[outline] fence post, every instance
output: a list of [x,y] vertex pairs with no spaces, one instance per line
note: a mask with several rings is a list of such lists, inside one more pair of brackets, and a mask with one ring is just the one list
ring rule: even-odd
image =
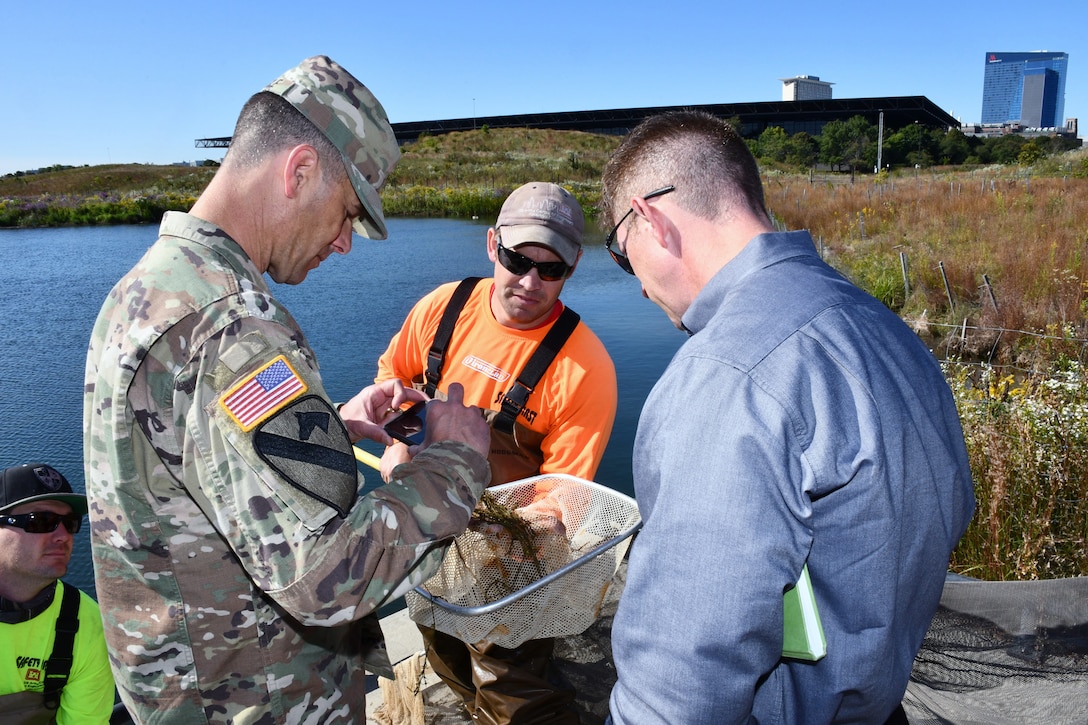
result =
[[992,286],[989,279],[987,274],[983,274],[984,285],[987,291],[995,312],[997,312],[998,308]]
[[943,261],[939,261],[939,268],[947,295],[950,307],[950,311],[954,313],[954,303],[944,266]]
[[902,275],[904,287],[904,300],[910,297],[910,289],[908,273],[908,260],[906,252],[901,251],[900,256]]

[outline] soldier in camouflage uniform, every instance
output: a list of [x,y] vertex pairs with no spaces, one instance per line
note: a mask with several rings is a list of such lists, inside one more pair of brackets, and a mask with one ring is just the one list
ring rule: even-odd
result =
[[336,411],[325,393],[314,354],[292,316],[272,295],[262,273],[279,282],[297,283],[330,254],[350,250],[352,229],[371,238],[387,236],[378,191],[400,154],[381,104],[355,78],[325,56],[306,60],[248,100],[222,167],[188,214],[165,214],[158,241],[110,293],[96,321],[88,355],[84,404],[86,477],[96,582],[114,674],[124,702],[137,722],[346,723],[364,720],[364,661],[370,645],[362,634],[377,607],[426,579],[441,561],[443,544],[466,527],[476,499],[488,482],[488,428],[478,409],[462,406],[459,392],[429,411],[429,437],[411,463],[398,469],[397,478],[363,498],[351,442],[364,436],[390,444],[379,423],[388,410],[422,395],[395,385],[370,386]]

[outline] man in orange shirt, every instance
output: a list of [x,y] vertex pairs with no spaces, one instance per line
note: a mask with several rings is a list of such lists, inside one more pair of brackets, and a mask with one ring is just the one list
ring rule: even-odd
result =
[[[584,216],[576,199],[560,185],[534,181],[516,189],[503,204],[495,226],[487,231],[488,258],[494,263],[494,278],[445,284],[419,300],[381,358],[376,382],[395,377],[440,398],[451,382],[464,386],[464,404],[481,407],[492,426],[491,451],[492,485],[550,472],[593,479],[608,441],[615,415],[617,394],[614,364],[599,339],[558,297],[581,257]],[[554,639],[532,640],[512,650],[485,643],[466,644],[450,636],[421,626],[432,667],[463,700],[469,713],[480,723],[578,723],[577,715],[569,708],[574,693],[555,689],[546,676]],[[408,446],[399,442],[387,449],[382,459],[382,475],[388,478],[394,467],[410,458]],[[532,361],[539,348],[549,352]]]

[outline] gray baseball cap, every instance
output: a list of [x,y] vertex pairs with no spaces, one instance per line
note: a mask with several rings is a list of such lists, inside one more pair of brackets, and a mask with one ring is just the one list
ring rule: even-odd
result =
[[401,157],[400,149],[383,107],[365,86],[338,64],[326,56],[313,56],[287,71],[264,89],[283,97],[323,132],[340,151],[351,182],[365,210],[363,216],[355,221],[353,228],[356,233],[372,239],[385,239],[387,235],[379,191]]
[[530,182],[513,191],[502,205],[496,224],[504,247],[512,249],[524,244],[538,244],[550,248],[568,265],[574,265],[582,245],[584,225],[584,215],[579,203],[571,193],[556,184],[545,182]]
[[0,514],[22,504],[42,500],[57,500],[68,504],[76,514],[85,515],[88,509],[87,501],[84,495],[74,493],[70,484],[61,473],[47,464],[33,463],[9,467],[0,472]]

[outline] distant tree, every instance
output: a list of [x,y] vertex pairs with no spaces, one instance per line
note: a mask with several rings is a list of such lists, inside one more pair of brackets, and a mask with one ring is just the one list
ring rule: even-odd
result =
[[902,129],[891,131],[886,133],[883,143],[882,158],[882,162],[893,167],[904,166],[907,162],[907,156],[911,144]]
[[825,124],[819,136],[819,160],[838,171],[845,162],[848,130],[844,121],[836,119]]
[[1046,153],[1040,143],[1037,143],[1036,139],[1030,139],[1021,148],[1017,156],[1017,163],[1021,165],[1030,165],[1046,157]]
[[890,158],[888,162],[894,165],[900,164],[912,167],[924,167],[931,166],[940,155],[939,146],[940,142],[939,137],[935,137],[925,126],[916,122],[903,127],[894,133],[889,139]]
[[1047,155],[1054,155],[1078,148],[1080,144],[1076,138],[1069,138],[1057,135],[1052,136],[1040,137],[1035,139]]
[[835,120],[824,125],[820,138],[820,159],[836,168],[849,164],[852,178],[858,167],[871,167],[875,165],[876,149],[876,127],[859,114],[845,121]]
[[876,160],[876,140],[877,128],[861,115],[853,117],[847,121],[850,142],[847,148],[852,174],[858,168],[871,168],[875,166]]
[[758,151],[757,157],[781,163],[786,161],[789,150],[790,139],[784,128],[777,126],[772,126],[765,129],[759,136],[757,147]]
[[804,168],[812,167],[818,158],[819,150],[818,140],[802,130],[790,137],[787,145],[786,162],[792,165]]
[[927,140],[926,128],[921,123],[913,123],[902,129],[907,143],[906,162],[914,167],[931,167],[935,158],[930,155]]
[[1022,148],[1028,140],[1018,134],[1004,134],[999,136],[985,138],[982,146],[986,149],[989,163],[996,163],[1008,165],[1016,163]]
[[963,164],[972,152],[970,142],[960,129],[952,128],[941,137],[939,143],[939,153],[940,163],[958,165]]

